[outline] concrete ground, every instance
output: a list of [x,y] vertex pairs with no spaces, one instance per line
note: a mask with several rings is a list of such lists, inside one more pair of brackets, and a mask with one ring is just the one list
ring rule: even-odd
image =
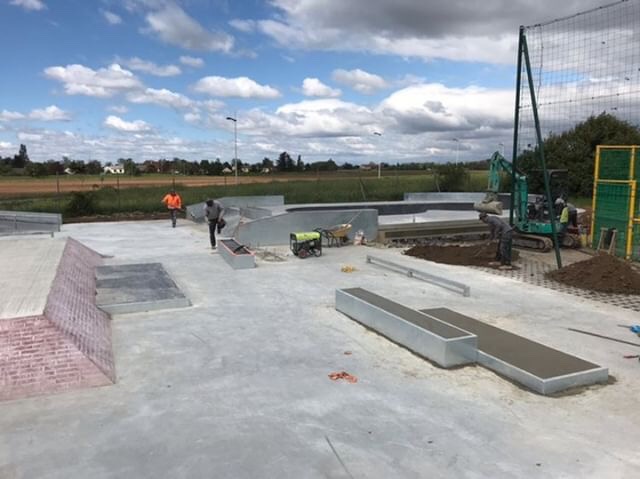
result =
[[[640,352],[638,348],[570,332],[568,326],[639,342],[631,333],[615,325],[639,323],[635,313],[463,267],[440,265],[401,255],[401,250],[351,246],[324,250],[323,257],[300,260],[287,254],[284,262],[259,260],[257,269],[232,271],[219,255],[209,250],[206,226],[181,221],[173,230],[168,221],[65,225],[62,231],[101,253],[113,256],[107,264],[160,262],[193,304],[190,308],[113,316],[112,327],[118,380],[116,385],[44,397],[0,403],[0,478],[9,478],[390,478],[635,477],[640,469],[640,423],[637,419],[637,399],[640,394],[640,363],[621,356]],[[523,390],[478,366],[443,371],[353,322],[334,310],[334,288],[360,286],[415,308],[447,307],[608,367],[618,382],[558,398],[542,397]],[[364,263],[367,252],[470,284],[470,298]],[[328,374],[345,370],[359,379],[356,384],[328,379]],[[286,248],[270,248],[271,253],[288,254]],[[352,273],[340,272],[344,265],[356,266]]]

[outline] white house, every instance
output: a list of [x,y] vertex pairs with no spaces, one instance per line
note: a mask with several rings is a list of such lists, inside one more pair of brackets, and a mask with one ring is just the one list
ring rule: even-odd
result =
[[120,164],[117,165],[109,166],[105,166],[102,171],[106,174],[125,174],[124,165]]

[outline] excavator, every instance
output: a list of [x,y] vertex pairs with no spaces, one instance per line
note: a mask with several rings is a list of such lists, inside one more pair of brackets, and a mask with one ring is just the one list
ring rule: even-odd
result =
[[[534,201],[529,201],[529,188],[527,176],[517,171],[514,176],[515,180],[514,196],[513,200],[515,233],[513,237],[513,244],[521,247],[543,251],[550,251],[553,247],[551,220],[556,222],[556,231],[560,231],[560,224],[557,220],[553,205],[548,205],[544,196],[536,196]],[[505,159],[499,152],[495,152],[490,159],[490,164],[487,193],[483,200],[474,204],[474,208],[476,211],[502,215],[503,206],[498,196],[503,171],[511,176],[513,172],[512,164]],[[548,177],[552,192],[552,198],[566,198],[566,188],[567,170],[547,170]],[[562,246],[572,248],[579,246],[579,236],[569,232],[564,235]]]

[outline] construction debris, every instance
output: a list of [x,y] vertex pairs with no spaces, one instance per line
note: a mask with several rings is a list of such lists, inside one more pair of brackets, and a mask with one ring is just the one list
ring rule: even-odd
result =
[[345,371],[340,371],[342,372],[334,372],[329,374],[328,376],[331,380],[336,381],[340,379],[343,379],[350,383],[357,383],[358,379],[354,376],[350,374]]

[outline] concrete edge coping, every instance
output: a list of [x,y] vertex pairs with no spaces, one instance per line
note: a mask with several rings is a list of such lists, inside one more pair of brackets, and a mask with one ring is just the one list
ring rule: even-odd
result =
[[[250,250],[249,248],[241,244],[234,239],[222,239],[218,241],[220,245],[219,252],[225,261],[234,269],[250,269],[256,267],[255,258],[255,252]],[[247,252],[238,253],[234,252],[238,248],[242,248]],[[232,249],[229,247],[228,243],[232,243],[237,245],[237,248]]]
[[182,298],[176,298],[152,301],[124,303],[106,304],[97,304],[97,307],[103,311],[111,315],[118,314],[125,314],[142,312],[159,310],[183,308],[193,306],[187,297]]
[[478,350],[478,364],[529,388],[530,389],[542,395],[548,395],[574,387],[606,382],[608,378],[608,368],[600,367],[545,379],[522,369],[494,356]]
[[405,319],[340,289],[336,289],[335,309],[357,322],[373,330],[403,347],[445,368],[475,363],[477,358],[477,336],[424,313],[420,314],[448,326],[466,333],[466,335],[453,338],[445,338],[436,334]]
[[461,294],[465,297],[470,297],[470,286],[463,283],[452,280],[433,274],[411,268],[391,261],[385,260],[375,256],[370,255],[366,255],[366,262],[371,264],[375,263],[386,268],[403,273],[412,278],[420,279],[421,280]]

